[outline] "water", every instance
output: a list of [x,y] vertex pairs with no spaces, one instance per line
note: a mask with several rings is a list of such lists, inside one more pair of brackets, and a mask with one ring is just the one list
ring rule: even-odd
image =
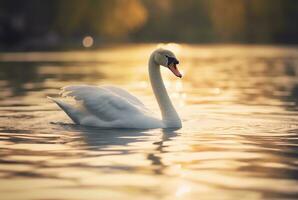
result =
[[142,199],[146,200],[157,199],[167,200],[180,199],[294,199],[298,196],[298,49],[294,48],[267,46],[195,46],[171,44],[168,47],[175,51],[180,59],[180,68],[184,74],[184,79],[177,79],[167,69],[161,70],[172,99],[183,121],[183,128],[179,130],[124,130],[120,129],[112,130],[77,126],[72,124],[65,114],[45,98],[47,95],[56,97],[60,87],[71,84],[113,84],[129,90],[159,115],[159,111],[147,80],[147,59],[150,52],[158,46],[154,45],[137,45],[108,48],[96,51],[66,52],[0,53],[0,193],[1,199],[49,199],[53,200],[94,199]]

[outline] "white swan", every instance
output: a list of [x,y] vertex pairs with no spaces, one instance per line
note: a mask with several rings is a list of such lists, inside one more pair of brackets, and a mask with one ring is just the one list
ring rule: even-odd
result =
[[170,50],[158,49],[151,54],[149,61],[149,72],[151,85],[155,96],[160,108],[162,116],[162,120],[153,117],[151,112],[147,109],[141,101],[123,89],[111,86],[105,86],[99,87],[95,86],[79,85],[67,86],[62,89],[61,96],[72,96],[76,101],[76,106],[71,105],[61,100],[48,97],[52,100],[77,124],[91,126],[110,128],[137,128],[141,129],[160,128],[181,128],[182,126],[181,121],[169,97],[163,82],[160,71],[160,65],[168,68],[178,77],[183,77],[175,65],[179,63],[175,56]]

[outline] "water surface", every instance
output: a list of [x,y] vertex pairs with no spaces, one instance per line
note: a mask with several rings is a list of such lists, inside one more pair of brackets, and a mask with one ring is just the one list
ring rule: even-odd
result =
[[142,199],[146,200],[157,199],[167,200],[180,199],[296,199],[298,194],[298,49],[291,47],[259,46],[194,46],[173,44],[168,47],[175,51],[180,61],[180,68],[184,74],[184,79],[177,79],[166,69],[161,70],[171,98],[183,121],[183,128],[179,130],[164,129],[142,130],[92,128],[74,125],[58,107],[46,99],[47,95],[56,97],[61,87],[71,84],[116,85],[129,91],[135,95],[159,115],[159,111],[151,90],[147,75],[147,60],[150,53],[158,45],[138,45],[109,48],[93,51],[57,52],[0,53],[0,193],[1,199],[45,200],[102,199]]

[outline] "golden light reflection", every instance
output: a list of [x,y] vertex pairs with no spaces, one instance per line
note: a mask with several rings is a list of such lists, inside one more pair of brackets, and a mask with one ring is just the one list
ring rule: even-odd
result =
[[175,194],[176,197],[180,197],[186,194],[187,192],[188,194],[191,190],[191,187],[190,186],[186,184],[183,184],[179,186]]
[[212,93],[216,94],[220,94],[221,93],[221,89],[219,88],[214,88],[212,91]]
[[139,81],[138,84],[139,87],[142,88],[148,88],[149,87],[149,83],[145,81]]
[[183,83],[180,81],[176,81],[175,84],[175,88],[177,92],[178,90],[178,92],[182,90],[183,88]]

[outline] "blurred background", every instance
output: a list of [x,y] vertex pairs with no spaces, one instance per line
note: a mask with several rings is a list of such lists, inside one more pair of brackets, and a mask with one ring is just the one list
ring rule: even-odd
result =
[[298,42],[298,1],[286,0],[185,0],[111,0],[107,1],[103,0],[46,0],[42,1],[36,0],[1,0],[0,5],[0,50],[5,51],[9,50],[56,49],[63,49],[89,47],[97,47],[105,44],[157,42],[200,43],[277,43],[292,44]]

